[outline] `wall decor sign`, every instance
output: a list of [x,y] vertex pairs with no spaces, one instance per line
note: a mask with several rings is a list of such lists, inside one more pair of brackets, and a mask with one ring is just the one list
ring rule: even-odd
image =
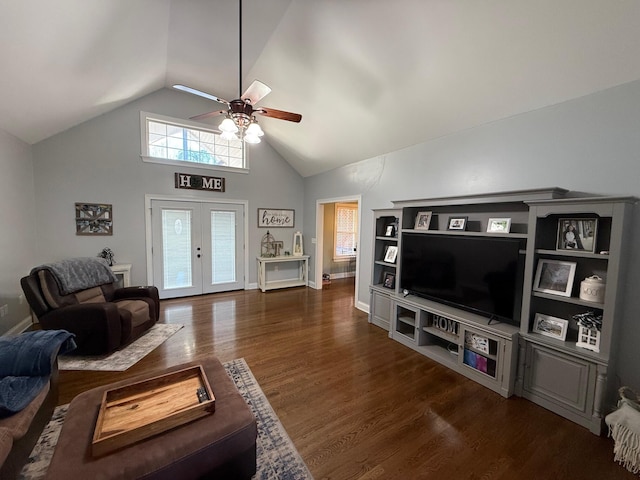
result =
[[258,208],[258,227],[266,227],[270,228],[279,227],[284,227],[293,228],[295,223],[295,210],[291,209],[278,209]]
[[101,204],[75,203],[75,211],[76,235],[113,235],[113,217],[111,204]]
[[175,188],[182,189],[189,189],[210,191],[221,192],[225,192],[225,179],[221,177],[206,176],[180,173],[176,172],[174,176],[175,180]]

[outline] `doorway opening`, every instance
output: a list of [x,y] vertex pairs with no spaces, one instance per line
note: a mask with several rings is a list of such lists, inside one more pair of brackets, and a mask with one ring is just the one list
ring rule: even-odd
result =
[[[359,285],[360,237],[361,213],[361,195],[322,199],[316,200],[316,234],[314,282],[314,288],[323,289],[323,273],[336,278],[355,277],[354,288],[354,305],[362,310],[358,297]],[[357,230],[355,234],[355,256],[343,258],[335,254],[336,248],[335,238],[336,234],[335,220],[335,213],[339,205],[350,205],[354,207],[357,217]]]

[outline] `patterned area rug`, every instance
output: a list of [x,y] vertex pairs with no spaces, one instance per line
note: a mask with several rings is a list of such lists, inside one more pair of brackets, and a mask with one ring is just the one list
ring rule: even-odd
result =
[[[257,471],[253,479],[258,480],[313,480],[312,476],[267,399],[244,359],[238,359],[224,363],[224,367],[252,411],[257,421],[258,430],[257,447]],[[51,420],[44,430],[38,442],[32,451],[29,461],[19,476],[19,480],[41,480],[44,476],[60,433],[68,405],[57,407]]]
[[58,365],[60,370],[80,370],[103,371],[125,371],[164,342],[170,337],[183,327],[183,325],[173,324],[166,324],[156,323],[152,328],[136,340],[123,348],[105,356],[79,356],[67,355],[58,357]]

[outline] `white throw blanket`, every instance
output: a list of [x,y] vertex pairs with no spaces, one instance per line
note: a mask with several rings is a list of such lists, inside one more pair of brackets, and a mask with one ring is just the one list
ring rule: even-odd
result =
[[624,466],[626,469],[635,474],[640,473],[640,411],[636,409],[636,405],[623,398],[619,403],[619,408],[605,417],[605,421],[609,428],[609,434],[614,440],[614,460]]

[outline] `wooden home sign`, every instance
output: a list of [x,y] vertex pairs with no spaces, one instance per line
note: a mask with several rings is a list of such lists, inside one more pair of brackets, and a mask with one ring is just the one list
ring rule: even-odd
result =
[[184,189],[191,189],[212,191],[219,192],[225,192],[225,179],[220,177],[216,177],[179,173],[175,172],[175,188]]

